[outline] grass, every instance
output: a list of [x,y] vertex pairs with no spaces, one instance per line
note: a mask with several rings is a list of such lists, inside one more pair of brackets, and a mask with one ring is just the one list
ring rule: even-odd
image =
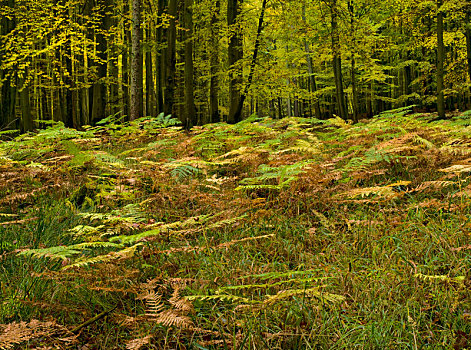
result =
[[[234,126],[219,124],[196,129],[189,134],[174,128],[152,129],[135,126],[117,127],[108,135],[101,126],[94,140],[84,141],[95,131],[58,133],[57,130],[0,145],[3,152],[0,212],[18,215],[0,217],[1,300],[0,305],[0,347],[32,348],[42,346],[73,348],[84,346],[101,349],[464,349],[470,346],[470,211],[468,171],[464,171],[470,153],[468,128],[456,129],[461,119],[433,123],[429,115],[385,115],[354,126],[338,122],[297,119],[247,121]],[[88,325],[82,323],[107,310],[114,310]],[[442,170],[457,163],[459,167],[451,172]],[[74,247],[75,252],[59,253],[68,247]],[[23,146],[15,151],[14,142]]]

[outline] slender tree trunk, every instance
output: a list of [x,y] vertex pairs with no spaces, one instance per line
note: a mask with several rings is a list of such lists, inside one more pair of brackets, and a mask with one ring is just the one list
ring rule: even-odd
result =
[[165,68],[164,59],[163,38],[164,40],[163,34],[162,21],[161,16],[163,15],[164,7],[164,0],[158,0],[158,27],[156,30],[156,50],[155,54],[156,58],[155,76],[156,104],[156,109],[159,113],[163,111],[163,73]]
[[[11,75],[8,75],[7,71],[0,71],[0,80],[1,84],[0,97],[0,130],[5,128],[12,129],[16,129],[17,125],[15,113],[16,91],[15,77]],[[4,16],[0,18],[0,35],[6,35],[15,29],[16,25],[15,20]],[[4,5],[8,8],[14,9],[15,5],[15,0],[5,0]],[[3,47],[0,47],[0,60],[2,56]]]
[[[307,65],[309,76],[309,85],[311,94],[317,92],[317,85],[314,73],[313,67],[313,63],[310,50],[309,45],[305,37],[304,40],[304,48],[306,53]],[[321,112],[320,107],[319,98],[316,97],[314,103],[315,118],[321,118]],[[305,5],[303,5],[302,12],[302,18],[305,26],[307,22],[306,17],[306,10]]]
[[187,122],[186,128],[188,129],[197,124],[196,108],[194,98],[194,75],[193,52],[193,0],[184,0],[184,19],[186,31],[185,32],[185,69],[184,74],[185,90],[184,94],[186,122]]
[[95,123],[107,116],[105,110],[107,103],[106,89],[107,69],[107,40],[104,32],[109,30],[110,24],[108,19],[109,15],[108,12],[111,11],[111,0],[104,0],[100,5],[102,6],[100,10],[101,18],[101,23],[99,24],[99,28],[95,33],[97,48],[96,46],[98,60],[92,63],[97,67],[97,77],[91,89],[91,96],[90,100],[91,104],[90,108],[91,116],[91,122]]
[[354,4],[353,0],[349,0],[348,4],[348,8],[350,16],[350,37],[353,38],[353,48],[351,52],[351,74],[352,96],[352,100],[353,120],[355,123],[358,122],[358,95],[356,75],[356,68],[355,53],[356,43],[355,20],[355,11]]
[[354,53],[352,53],[351,64],[351,73],[352,95],[353,116],[353,120],[356,124],[358,121],[359,108],[358,97],[357,81],[356,76],[356,63],[354,55]]
[[[146,116],[156,117],[155,96],[154,80],[153,69],[153,64],[152,51],[149,49],[147,49],[145,58],[146,72]],[[147,42],[151,42],[151,31],[149,27],[146,32],[146,38]]]
[[241,119],[241,112],[239,111],[239,107],[241,100],[241,94],[240,90],[242,83],[242,75],[243,73],[240,61],[243,57],[243,36],[241,28],[239,28],[238,23],[241,12],[243,0],[228,0],[227,7],[227,19],[230,32],[228,51],[229,77],[229,108],[228,123],[238,123]]
[[219,79],[218,75],[219,71],[219,39],[220,35],[219,26],[220,4],[220,0],[216,0],[214,3],[214,7],[211,19],[211,28],[210,71],[211,78],[210,79],[210,122],[215,123],[220,121],[219,106],[218,102],[219,92]]
[[173,114],[174,110],[174,103],[175,85],[176,81],[175,77],[176,73],[176,27],[177,5],[177,0],[169,0],[168,13],[170,17],[170,21],[169,26],[167,30],[167,46],[165,58],[165,81],[164,104],[164,111],[166,115]]
[[130,32],[126,29],[124,29],[123,36],[124,45],[124,49],[122,55],[122,110],[122,114],[128,121],[130,118],[130,112],[129,108],[130,104],[130,95],[129,72],[129,56],[130,36]]
[[130,104],[130,120],[134,120],[143,116],[143,69],[142,50],[141,45],[142,41],[141,18],[141,0],[132,0],[132,32],[131,40],[132,44],[131,55],[131,89],[130,93],[131,97]]
[[25,85],[26,80],[22,78],[22,86],[20,92],[20,104],[22,116],[21,125],[21,132],[33,131],[33,120],[31,112],[30,97],[30,87],[27,85]]
[[249,71],[248,81],[242,94],[239,99],[236,111],[233,115],[233,120],[236,122],[241,120],[242,109],[245,100],[249,92],[252,82],[256,64],[260,45],[261,43],[261,33],[263,28],[264,20],[264,16],[266,8],[267,0],[263,0],[262,5],[261,13],[260,14],[257,32],[254,50],[250,67],[250,73]]
[[[467,56],[467,66],[468,76],[471,81],[471,8],[471,4],[467,5],[469,6],[466,10],[466,23],[465,36],[466,40]],[[469,95],[471,91],[468,91]]]
[[445,116],[444,88],[444,70],[445,52],[443,34],[444,29],[443,18],[443,13],[441,8],[444,0],[437,0],[437,51],[438,49],[437,58],[437,103],[438,117],[443,119]]
[[332,0],[331,5],[331,20],[332,40],[333,62],[333,67],[335,79],[336,91],[338,113],[342,119],[347,120],[348,118],[348,111],[346,103],[344,90],[343,85],[342,67],[341,60],[341,55],[340,38],[338,26],[338,7],[337,0]]

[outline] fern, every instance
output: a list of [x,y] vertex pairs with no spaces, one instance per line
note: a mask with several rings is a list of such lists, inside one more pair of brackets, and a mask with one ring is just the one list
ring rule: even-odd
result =
[[[299,175],[305,172],[305,168],[315,161],[311,160],[304,160],[306,161],[301,161],[294,164],[277,167],[272,167],[265,165],[261,165],[258,170],[259,176],[252,178],[246,178],[239,182],[239,186],[235,190],[272,189],[273,190],[281,190],[289,186],[293,181],[297,180]],[[276,184],[267,184],[266,181],[275,180]]]
[[463,284],[466,278],[466,276],[462,276],[452,277],[445,275],[426,275],[419,273],[418,273],[413,276],[415,277],[422,280],[427,281],[439,281],[449,283]]
[[122,245],[110,242],[86,242],[82,243],[68,246],[59,246],[46,248],[34,249],[28,249],[23,251],[19,253],[19,255],[30,256],[36,258],[40,258],[45,257],[53,259],[59,259],[66,260],[74,255],[81,254],[83,250],[88,249],[95,249],[99,248],[103,249],[116,248],[122,248]]
[[336,304],[341,302],[345,300],[345,297],[337,294],[328,293],[320,291],[318,287],[303,289],[293,289],[281,291],[275,295],[271,295],[266,298],[262,303],[270,305],[281,301],[285,299],[297,296],[302,296],[314,298],[323,303],[324,304]]
[[74,263],[68,265],[63,268],[65,270],[77,267],[79,268],[89,266],[93,264],[109,262],[114,260],[123,259],[127,259],[133,257],[138,247],[142,246],[141,242],[130,247],[114,252],[108,253],[110,254],[96,256],[91,258],[85,258],[76,260]]

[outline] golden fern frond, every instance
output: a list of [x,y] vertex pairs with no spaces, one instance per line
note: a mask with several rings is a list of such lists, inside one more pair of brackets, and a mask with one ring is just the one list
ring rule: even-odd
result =
[[268,156],[269,152],[266,150],[257,148],[247,147],[241,147],[231,151],[220,156],[215,159],[218,165],[229,165],[239,163],[249,163]]
[[186,329],[192,327],[193,323],[189,317],[185,315],[181,315],[183,314],[177,310],[165,310],[158,315],[155,319],[155,322],[164,325],[162,326],[170,327],[175,326],[182,329]]
[[171,298],[169,299],[169,303],[177,310],[185,314],[191,313],[195,310],[194,309],[193,305],[186,299],[181,297],[180,292],[181,294],[181,288],[177,286],[174,290],[174,291]]
[[418,186],[411,190],[411,192],[422,191],[429,188],[438,189],[458,184],[457,182],[451,181],[425,181]]
[[1,213],[0,212],[0,217],[16,217],[19,215],[15,214]]
[[454,155],[467,155],[471,153],[471,146],[468,142],[470,141],[460,139],[457,139],[450,141],[446,144],[441,147],[440,146],[440,151],[448,153]]
[[145,299],[146,303],[146,315],[153,318],[159,317],[159,316],[164,309],[165,308],[164,304],[162,300],[162,295],[159,293],[154,292],[156,291],[148,291],[147,295],[143,296],[142,299]]
[[126,343],[126,349],[129,350],[137,350],[142,348],[143,346],[148,345],[153,337],[152,335],[151,335],[144,336],[146,337],[131,340]]
[[286,153],[291,152],[298,153],[304,155],[304,154],[315,155],[322,154],[322,150],[323,146],[322,142],[315,136],[311,136],[308,140],[304,140],[300,139],[296,140],[296,145],[292,147],[274,153]]
[[465,280],[466,277],[464,276],[451,277],[446,275],[426,275],[419,273],[418,273],[413,276],[415,277],[422,280],[427,281],[434,281],[432,280],[440,281],[448,283],[452,283],[463,284]]
[[374,195],[387,199],[391,199],[399,196],[401,194],[397,192],[396,193],[395,188],[405,186],[407,186],[412,182],[408,181],[400,181],[395,183],[384,186],[378,186],[363,188],[358,188],[342,193],[337,196],[351,198],[362,197],[362,198],[367,196]]
[[372,195],[376,195],[380,197],[390,198],[394,198],[397,194],[395,193],[391,187],[375,186],[376,187],[359,188],[353,189],[347,192],[342,193],[341,195],[348,198],[365,197]]
[[457,164],[456,164],[449,167],[441,169],[439,169],[439,171],[447,173],[456,173],[471,172],[471,165]]
[[29,323],[23,322],[18,323],[14,322],[7,325],[0,325],[0,328],[3,328],[0,334],[0,349],[2,350],[11,349],[23,342],[29,341],[38,338],[51,335],[57,331],[59,327],[55,322],[44,322],[37,320],[31,320]]

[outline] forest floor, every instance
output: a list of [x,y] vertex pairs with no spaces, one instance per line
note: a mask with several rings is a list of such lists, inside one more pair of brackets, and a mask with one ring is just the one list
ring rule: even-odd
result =
[[279,120],[252,118],[236,125],[215,124],[182,131],[171,118],[143,119],[123,126],[109,119],[102,125],[78,132],[56,123],[45,130],[0,143],[0,348],[57,349],[463,349],[471,345],[471,113],[463,113],[444,121],[436,121],[434,115],[409,113],[398,109],[352,126],[337,118],[324,121],[296,118]]

